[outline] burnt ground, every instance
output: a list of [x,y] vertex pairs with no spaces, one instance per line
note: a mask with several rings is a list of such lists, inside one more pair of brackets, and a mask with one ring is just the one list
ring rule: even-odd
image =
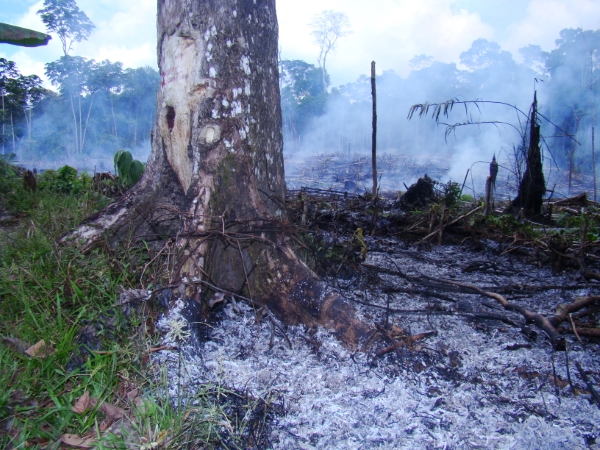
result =
[[[301,224],[296,233],[297,252],[369,320],[379,326],[378,337],[362,352],[350,352],[325,331],[287,327],[267,318],[258,320],[252,307],[229,295],[215,307],[217,320],[202,336],[194,334],[181,350],[156,352],[153,363],[169,372],[170,395],[190,400],[204,383],[213,383],[277,405],[277,414],[271,415],[255,448],[600,448],[600,410],[593,396],[600,390],[599,338],[583,334],[593,334],[600,310],[596,296],[600,294],[600,283],[591,275],[599,271],[596,242],[590,240],[582,242],[547,217],[545,225],[500,216],[486,221],[477,213],[443,229],[440,246],[438,234],[423,240],[431,229],[436,230],[443,213],[435,203],[416,211],[401,211],[396,199],[380,201],[376,234],[372,237],[372,206],[368,198],[332,191],[304,190],[290,193],[289,207],[291,222]],[[555,327],[559,337],[553,341],[537,323],[528,323],[521,313],[504,309],[497,299],[456,283],[475,285],[533,313],[552,318],[558,305],[593,296],[591,302]],[[180,299],[158,326],[166,333],[187,305]],[[554,204],[553,214],[588,214],[579,206]],[[448,214],[447,223],[477,206],[458,203]],[[560,248],[564,257],[558,258],[552,249]],[[172,345],[167,334],[163,345]]]

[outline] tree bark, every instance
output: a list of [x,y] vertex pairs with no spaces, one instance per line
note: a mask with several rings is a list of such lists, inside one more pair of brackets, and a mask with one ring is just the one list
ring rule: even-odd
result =
[[[252,299],[256,304],[268,306],[282,321],[292,324],[322,325],[330,329],[345,343],[356,347],[373,329],[357,318],[353,308],[319,280],[296,256],[289,245],[285,230],[286,217],[277,44],[278,31],[274,0],[196,0],[189,2],[158,0],[158,52],[161,83],[157,98],[157,112],[151,141],[152,152],[142,179],[117,202],[83,224],[69,237],[90,246],[107,239],[110,246],[129,237],[160,245],[167,239],[174,239],[180,256],[173,279],[201,280]],[[203,299],[207,302],[213,293],[204,290]]]

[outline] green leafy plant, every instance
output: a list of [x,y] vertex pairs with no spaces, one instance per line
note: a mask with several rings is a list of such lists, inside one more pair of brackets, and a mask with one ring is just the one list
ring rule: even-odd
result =
[[449,181],[446,183],[435,182],[436,186],[436,190],[440,193],[438,194],[441,198],[441,202],[446,206],[450,208],[456,205],[461,197],[461,187],[459,183],[451,181]]
[[0,155],[0,177],[4,177],[15,176],[17,172],[17,168],[15,164],[16,162],[16,155],[13,153],[5,155]]
[[145,166],[142,162],[134,159],[129,151],[118,150],[114,157],[115,172],[117,173],[120,185],[124,187],[129,187],[138,182],[144,172]]

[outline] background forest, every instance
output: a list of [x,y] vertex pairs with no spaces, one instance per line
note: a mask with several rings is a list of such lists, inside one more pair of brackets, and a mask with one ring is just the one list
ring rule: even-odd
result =
[[[407,120],[408,110],[412,104],[451,100],[490,100],[512,104],[527,113],[535,89],[538,93],[540,112],[561,129],[543,123],[545,170],[550,172],[549,188],[553,182],[551,172],[560,169],[583,175],[593,175],[595,146],[593,134],[597,106],[595,98],[600,62],[600,30],[564,29],[556,41],[556,49],[547,51],[533,44],[521,49],[522,63],[494,42],[478,38],[460,57],[461,69],[456,64],[439,62],[426,55],[415,56],[411,61],[412,72],[404,79],[392,71],[386,71],[377,77],[378,103],[378,153],[381,157],[400,156],[444,166],[446,179],[461,181],[467,169],[485,175],[490,160],[494,154],[509,175],[520,152],[520,131],[525,125],[517,113],[504,105],[485,105],[467,110],[456,108],[450,118],[453,124],[494,122],[472,127],[456,127],[450,135],[432,120],[419,119]],[[96,61],[66,53],[59,60],[46,64],[45,76],[51,84],[51,89],[45,88],[39,75],[23,75],[13,62],[0,58],[0,153],[14,153],[20,163],[28,167],[55,168],[67,163],[89,171],[112,170],[112,157],[117,150],[129,150],[138,159],[145,160],[149,154],[149,136],[153,125],[156,93],[160,79],[158,72],[150,67],[124,69],[122,62]],[[284,136],[286,163],[293,164],[296,159],[324,153],[335,153],[353,157],[370,151],[371,117],[370,79],[365,75],[354,82],[336,87],[329,86],[329,78],[320,65],[298,60],[281,60],[280,67]],[[415,180],[387,180],[397,184],[402,181],[408,184]],[[565,133],[574,136],[578,142],[564,138]],[[382,184],[386,185],[385,167]]]

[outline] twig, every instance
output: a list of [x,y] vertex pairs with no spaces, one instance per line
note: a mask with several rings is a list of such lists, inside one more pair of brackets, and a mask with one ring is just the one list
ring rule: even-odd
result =
[[392,351],[398,351],[398,348],[402,346],[411,345],[415,342],[437,334],[437,331],[430,331],[411,336],[406,336],[400,341],[395,340],[386,332],[387,338],[393,342],[393,344],[380,350],[376,353],[376,356],[380,357]]
[[[468,217],[481,210],[483,206],[480,206],[463,215],[455,219],[444,226],[444,228],[447,228],[464,219]],[[437,234],[437,233],[441,233],[441,229],[438,229],[430,233],[422,239],[422,241],[426,241]]]
[[584,345],[579,335],[576,327],[572,317],[572,314],[569,314],[569,318],[571,323],[572,328],[578,340],[582,346]]
[[158,347],[150,348],[148,351],[148,353],[159,352],[157,351],[168,350],[177,350],[178,348],[179,347],[167,346],[162,346]]

